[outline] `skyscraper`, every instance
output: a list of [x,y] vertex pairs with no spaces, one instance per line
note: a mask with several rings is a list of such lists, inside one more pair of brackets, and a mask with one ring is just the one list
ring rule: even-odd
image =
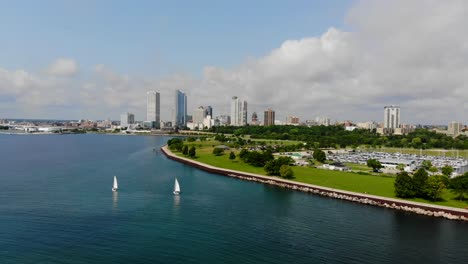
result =
[[158,92],[154,91],[148,91],[147,94],[147,117],[146,121],[149,121],[153,123],[152,127],[155,128],[159,128],[160,124],[160,95]]
[[243,126],[247,124],[248,113],[247,108],[247,101],[243,100],[239,100],[237,96],[233,96],[231,102],[231,123],[229,123],[233,126]]
[[213,118],[214,118],[213,115],[213,110],[211,106],[206,106],[205,109],[205,116],[209,116],[208,115],[212,117]]
[[239,109],[240,110],[239,123],[240,126],[244,126],[247,125],[248,116],[247,105],[247,101],[244,100],[240,102]]
[[264,126],[270,126],[275,124],[275,111],[271,109],[269,109],[264,112]]
[[239,126],[239,121],[238,117],[239,115],[239,100],[237,96],[233,96],[231,101],[231,105],[230,124],[233,126]]
[[385,106],[384,109],[384,133],[390,133],[390,134],[394,133],[395,129],[400,127],[400,107],[391,105],[389,106]]
[[185,93],[179,90],[175,90],[175,105],[174,122],[173,126],[185,127],[187,123],[187,98]]

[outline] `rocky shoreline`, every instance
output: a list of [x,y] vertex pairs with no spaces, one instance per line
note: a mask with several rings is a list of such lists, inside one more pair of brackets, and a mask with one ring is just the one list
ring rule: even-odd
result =
[[452,220],[468,221],[468,210],[421,203],[370,195],[340,190],[287,180],[249,173],[236,171],[215,167],[189,159],[177,156],[170,151],[166,145],[160,149],[170,159],[175,160],[194,167],[210,172],[240,179],[262,183],[314,194],[336,199],[382,207],[435,217],[441,217]]

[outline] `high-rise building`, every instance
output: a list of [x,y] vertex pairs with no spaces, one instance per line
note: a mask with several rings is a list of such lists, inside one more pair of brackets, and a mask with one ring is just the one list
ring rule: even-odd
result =
[[248,114],[247,105],[248,107],[247,101],[243,100],[239,100],[237,96],[233,96],[231,102],[231,123],[229,123],[233,126],[243,126],[247,124]]
[[148,91],[147,94],[147,114],[146,121],[152,122],[152,126],[151,127],[155,128],[159,128],[160,126],[160,95],[158,92],[154,91]]
[[385,106],[384,109],[384,133],[393,134],[395,130],[395,129],[400,127],[400,107],[391,105],[389,106]]
[[247,107],[248,106],[247,101],[243,100],[245,101],[241,101],[239,107],[240,113],[239,120],[239,124],[240,126],[244,126],[247,125],[248,116],[248,112]]
[[269,109],[264,112],[264,126],[270,126],[275,124],[275,111],[271,110],[273,109]]
[[135,118],[134,114],[130,113],[123,113],[125,114],[121,114],[121,118],[120,125],[121,128],[130,127],[128,126],[135,123]]
[[185,127],[187,124],[187,97],[185,93],[179,90],[175,90],[175,107],[174,120],[173,125],[176,126],[181,127]]
[[199,129],[203,129],[203,123],[206,116],[206,112],[204,107],[203,106],[199,106],[193,113],[193,116],[192,120],[194,124],[194,127],[198,127]]
[[238,120],[239,112],[239,100],[237,96],[233,96],[231,100],[231,105],[230,124],[233,126],[239,126],[239,122],[238,124],[239,118]]
[[289,115],[287,118],[287,119],[286,123],[289,124],[299,124],[299,119],[298,117]]
[[454,137],[458,136],[461,132],[463,128],[463,125],[461,123],[454,121],[453,121],[448,124],[448,133],[449,135],[453,135]]
[[212,116],[210,117],[214,118],[213,115],[213,110],[211,106],[206,106],[205,109],[205,116]]

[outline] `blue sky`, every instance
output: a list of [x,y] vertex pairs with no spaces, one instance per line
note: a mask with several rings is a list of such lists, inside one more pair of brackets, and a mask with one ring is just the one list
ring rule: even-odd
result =
[[347,0],[317,1],[146,1],[20,1],[2,1],[0,12],[0,32],[2,32],[0,55],[0,67],[11,69],[25,69],[31,71],[38,71],[57,57],[75,58],[84,70],[96,64],[110,65],[119,72],[156,76],[179,72],[186,72],[198,75],[204,66],[211,65],[222,67],[232,67],[242,63],[246,58],[263,56],[287,39],[298,39],[321,34],[331,26],[342,28],[344,14],[352,2]]
[[213,105],[215,115],[229,114],[230,97],[236,96],[249,102],[249,115],[273,107],[279,120],[284,120],[289,115],[299,116],[301,120],[314,119],[318,116],[326,116],[334,120],[373,121],[382,122],[384,105],[400,105],[402,123],[446,124],[452,120],[468,123],[468,61],[461,59],[468,57],[468,37],[465,26],[468,22],[468,0],[413,0],[243,1],[94,1],[90,0],[32,1],[0,1],[0,118],[117,119],[122,112],[135,112],[137,120],[145,120],[145,96],[147,89],[161,92],[161,114],[163,120],[171,120],[175,88],[187,92],[189,114],[200,105]]

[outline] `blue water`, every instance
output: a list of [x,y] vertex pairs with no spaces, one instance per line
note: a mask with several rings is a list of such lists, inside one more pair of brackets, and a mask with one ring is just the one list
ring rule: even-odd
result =
[[[166,137],[94,135],[0,135],[0,263],[468,263],[468,223],[459,222],[415,215],[387,209],[351,203],[207,173],[167,159],[158,151],[153,153],[153,148],[158,148],[167,141]],[[179,180],[182,191],[181,197],[173,196],[172,191],[175,175]],[[116,194],[111,191],[113,175],[118,177],[120,190]]]

